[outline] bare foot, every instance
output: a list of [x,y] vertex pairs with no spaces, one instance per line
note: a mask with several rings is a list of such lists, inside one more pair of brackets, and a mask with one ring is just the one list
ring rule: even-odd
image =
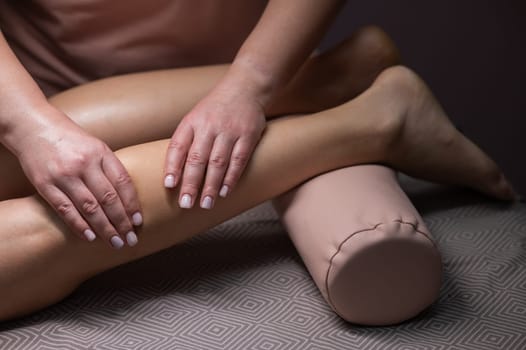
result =
[[292,80],[279,95],[269,109],[269,114],[275,116],[296,113],[313,113],[340,105],[352,99],[367,89],[378,75],[386,68],[399,63],[400,59],[398,50],[394,43],[384,31],[374,26],[368,26],[358,30],[340,44],[318,56],[311,57],[298,72]]
[[[387,153],[387,163],[412,176],[438,182],[469,187],[496,198],[504,200],[511,200],[515,198],[515,193],[498,166],[478,147],[455,128],[427,86],[413,71],[401,66],[386,69],[363,96],[365,103],[379,103],[384,105],[387,118],[395,118],[396,122],[389,125],[396,125],[390,134],[393,138]],[[376,101],[370,99],[381,99]]]

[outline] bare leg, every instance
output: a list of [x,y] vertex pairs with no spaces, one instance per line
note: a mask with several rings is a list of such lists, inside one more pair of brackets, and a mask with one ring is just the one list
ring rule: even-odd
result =
[[[137,144],[170,137],[181,119],[193,106],[196,102],[206,94],[223,75],[228,67],[224,65],[133,74],[100,80],[67,91],[52,97],[49,101],[70,116],[77,124],[104,141],[114,150]],[[383,69],[398,63],[399,59],[397,49],[385,33],[376,27],[365,27],[336,47],[321,55],[308,60],[291,82],[277,97],[267,112],[270,117],[288,114],[317,112],[344,103],[365,90]],[[35,191],[25,178],[15,158],[0,145],[0,200],[30,194]]]
[[32,311],[60,300],[86,279],[102,271],[171,246],[221,222],[261,202],[281,194],[314,175],[340,167],[369,162],[386,162],[411,174],[417,174],[441,181],[474,187],[489,194],[503,198],[512,195],[495,164],[452,126],[423,83],[410,71],[402,67],[387,69],[366,92],[354,100],[336,108],[311,115],[277,119],[271,122],[238,186],[227,199],[220,199],[212,212],[199,209],[183,210],[178,207],[176,192],[164,190],[161,179],[166,140],[126,148],[117,153],[134,180],[143,206],[145,222],[139,234],[141,242],[135,247],[116,252],[107,248],[100,240],[90,244],[79,240],[70,233],[37,196],[0,202],[0,216],[5,219],[0,231],[0,288],[3,298],[10,303],[0,303],[0,319],[6,319]]

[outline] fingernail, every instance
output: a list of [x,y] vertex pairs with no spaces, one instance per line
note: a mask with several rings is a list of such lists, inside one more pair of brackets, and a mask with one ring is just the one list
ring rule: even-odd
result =
[[219,193],[220,197],[226,198],[225,197],[227,196],[229,189],[230,188],[226,185],[223,185]]
[[83,233],[84,237],[90,242],[94,241],[96,239],[96,235],[95,234],[92,230],[88,229],[86,229]]
[[175,177],[172,175],[167,175],[164,180],[164,186],[167,188],[174,188],[175,186]]
[[116,236],[112,236],[110,240],[112,246],[116,249],[120,249],[124,246],[124,242],[120,237],[115,235]]
[[126,240],[129,246],[133,247],[134,246],[138,243],[138,239],[136,234],[132,231],[131,231],[126,234]]
[[134,226],[138,226],[142,225],[143,221],[143,218],[140,212],[136,212],[132,217],[132,221]]
[[213,200],[211,196],[206,196],[203,200],[201,204],[201,207],[204,209],[211,209],[213,204]]
[[192,204],[192,198],[189,194],[185,194],[181,197],[180,202],[180,207],[183,208],[191,208]]

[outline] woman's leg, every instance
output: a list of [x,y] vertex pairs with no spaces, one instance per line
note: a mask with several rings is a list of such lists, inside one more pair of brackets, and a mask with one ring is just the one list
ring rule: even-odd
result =
[[394,67],[385,71],[367,91],[354,100],[336,108],[311,115],[276,119],[270,123],[238,186],[227,199],[220,199],[213,211],[197,209],[181,210],[177,204],[177,191],[166,190],[162,185],[162,168],[167,141],[159,141],[127,148],[117,153],[134,180],[143,207],[145,223],[139,232],[139,245],[115,252],[99,240],[89,244],[79,240],[63,226],[60,219],[36,196],[0,202],[0,217],[4,218],[0,231],[0,292],[5,302],[0,303],[0,319],[6,319],[32,311],[60,300],[86,279],[100,272],[176,244],[245,210],[292,188],[310,177],[340,167],[369,162],[385,162],[407,172],[446,182],[469,186],[501,198],[510,197],[511,193],[501,173],[493,162],[472,143],[456,131],[423,83],[410,71],[402,67]]
[[[70,116],[77,124],[104,141],[114,150],[137,144],[170,137],[181,119],[199,99],[203,97],[225,73],[228,66],[223,65],[142,73],[110,78],[91,83],[66,91],[51,98],[50,102]],[[382,70],[397,63],[399,59],[396,47],[386,34],[376,27],[365,27],[334,48],[323,54],[308,60],[288,86],[284,88],[267,111],[270,117],[288,114],[305,113],[312,113],[336,106],[349,100],[365,90]],[[34,191],[27,181],[16,159],[0,145],[0,200],[30,194]]]

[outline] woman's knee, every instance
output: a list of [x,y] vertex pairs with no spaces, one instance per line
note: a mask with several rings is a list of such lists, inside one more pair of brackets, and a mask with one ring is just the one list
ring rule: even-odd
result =
[[[72,278],[72,274],[67,271],[68,267],[61,258],[66,239],[49,218],[49,213],[41,201],[35,197],[24,197],[0,202],[0,215],[4,219],[0,231],[0,239],[2,243],[0,247],[0,293],[3,297],[4,302],[0,304],[0,321],[27,313],[48,305],[62,298],[70,292],[75,284]],[[63,264],[62,268],[57,264]]]

